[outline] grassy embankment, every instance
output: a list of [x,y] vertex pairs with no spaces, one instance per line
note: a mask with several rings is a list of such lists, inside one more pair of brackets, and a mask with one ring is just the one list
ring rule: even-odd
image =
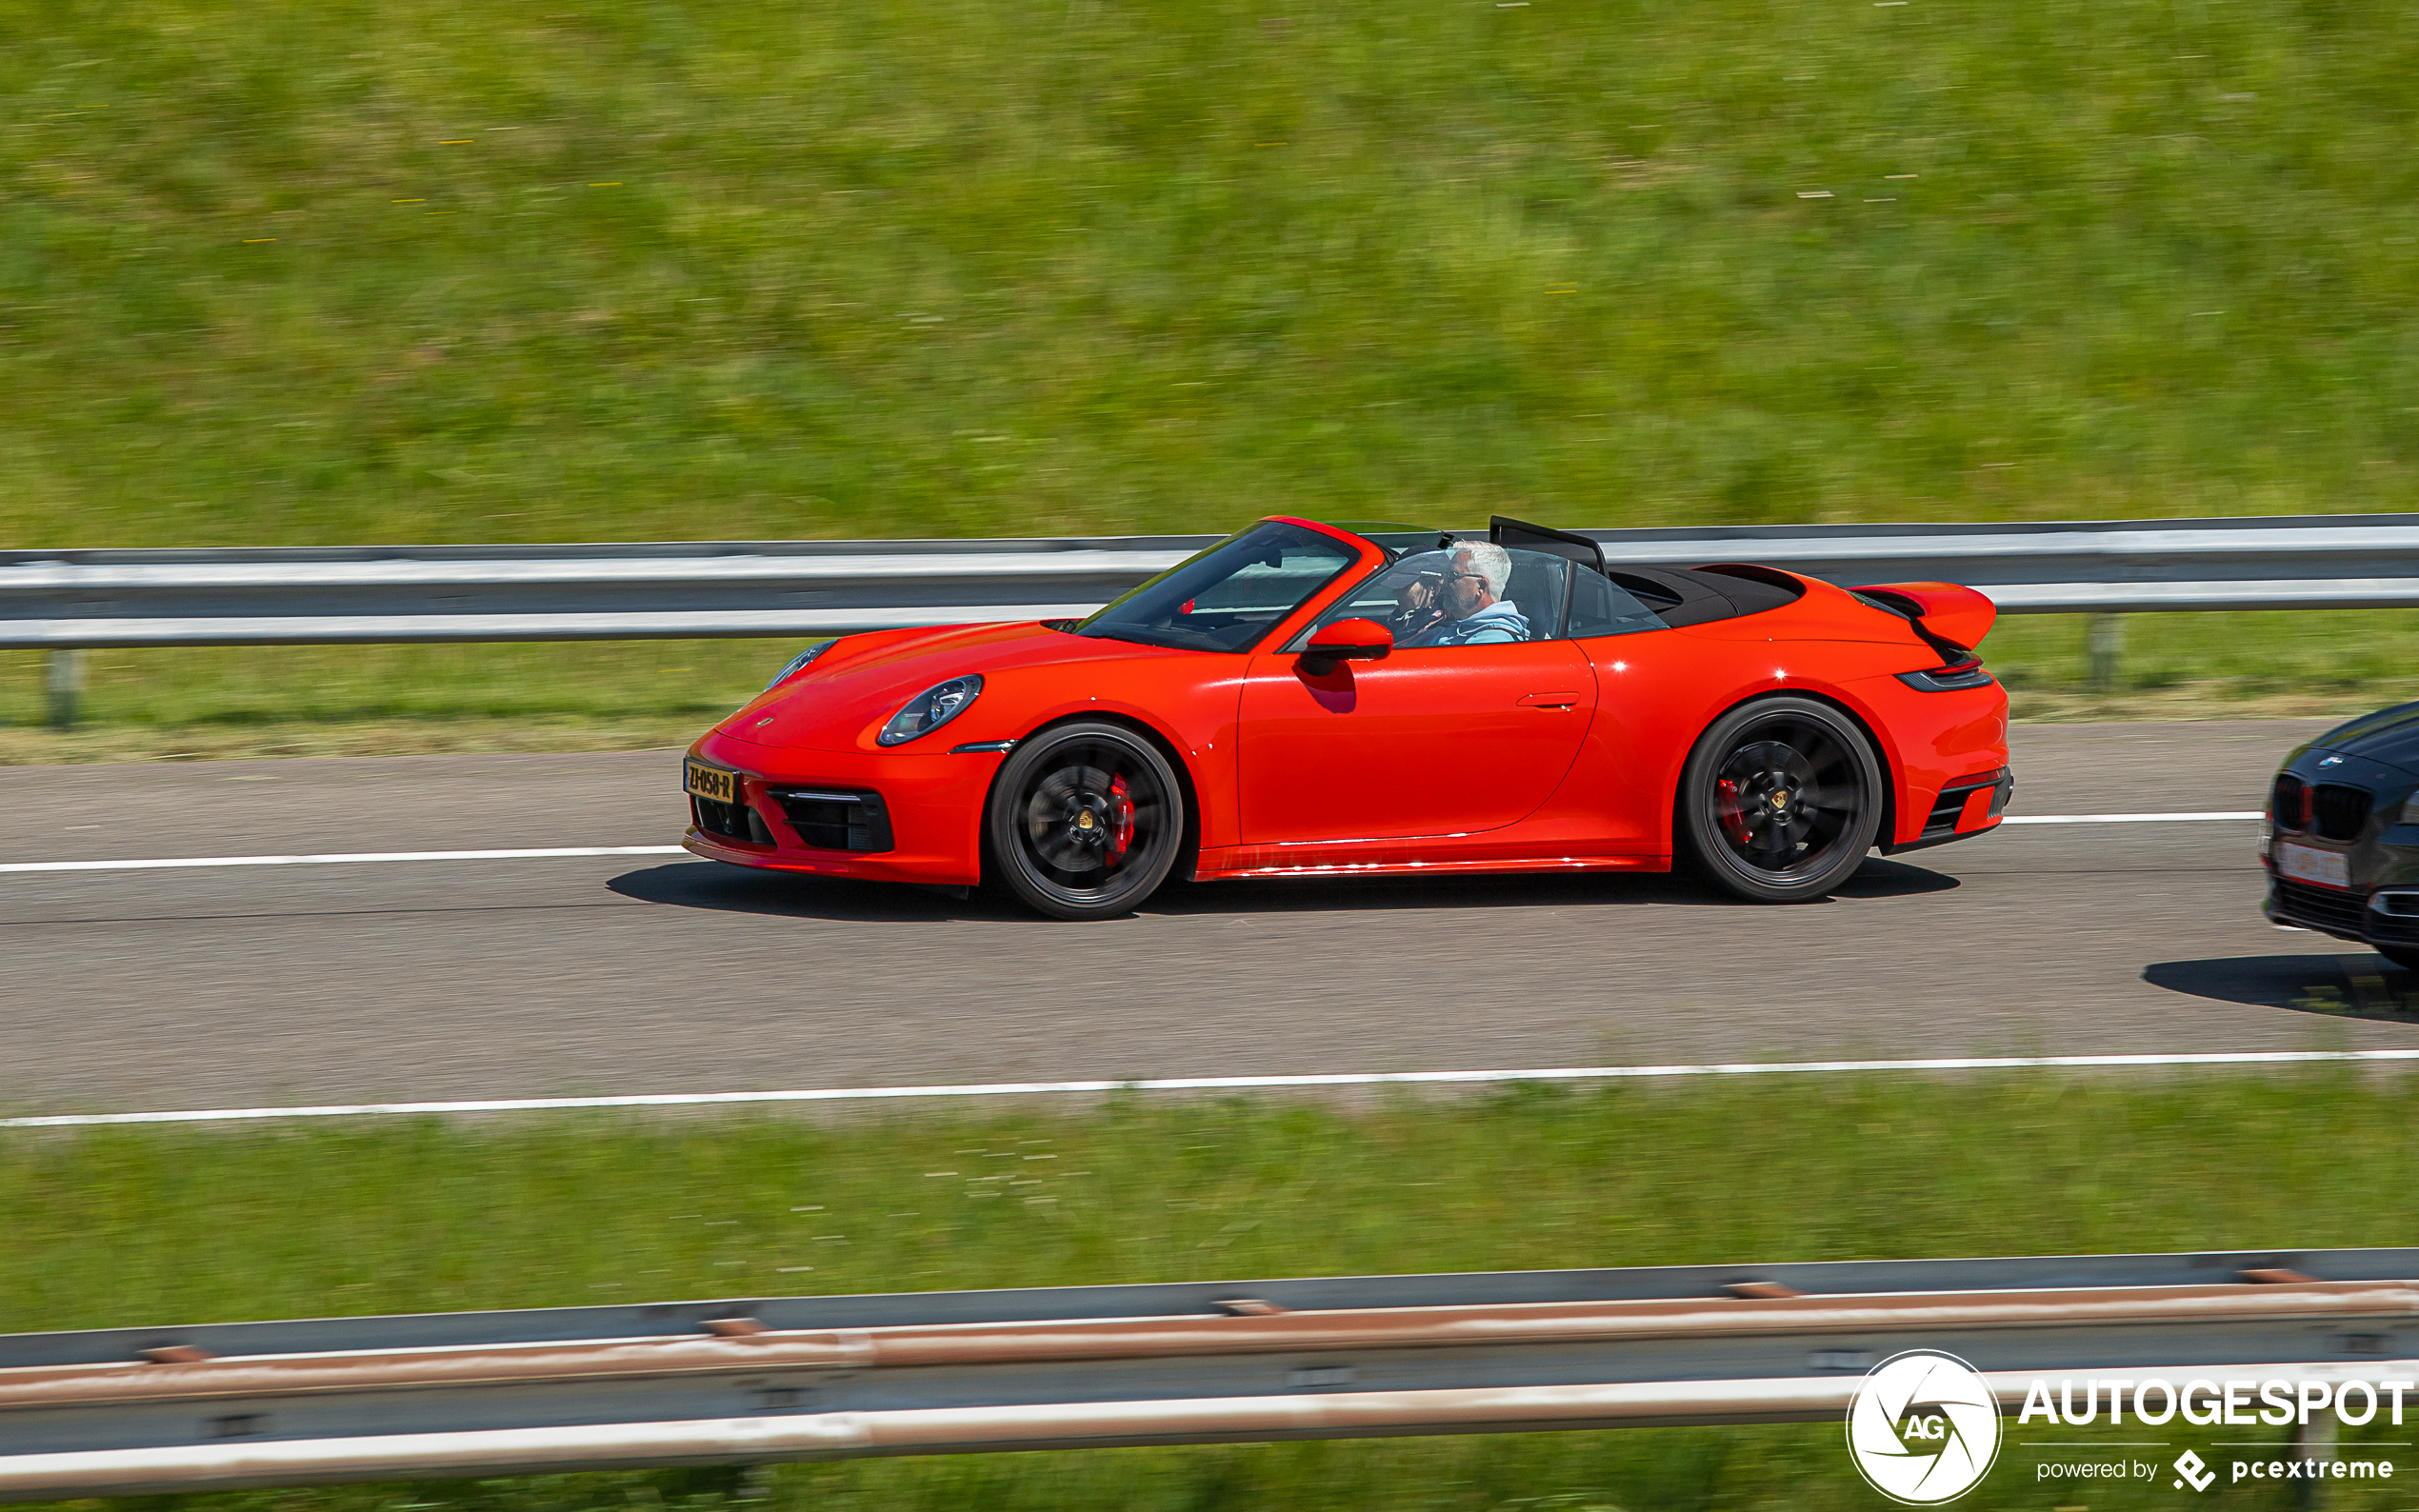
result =
[[[2419,1082],[2331,1073],[2166,1079],[1795,1079],[1656,1089],[1543,1090],[1352,1111],[1287,1104],[1123,1102],[1095,1111],[994,1110],[932,1119],[415,1122],[207,1132],[149,1130],[0,1138],[0,1330],[660,1299],[1337,1273],[2407,1243],[2406,1193],[2419,1177]],[[786,1468],[770,1482],[775,1505],[807,1508],[1705,1508],[1870,1506],[1829,1425],[1083,1454]],[[634,1475],[196,1498],[180,1506],[288,1512],[379,1512],[404,1503],[500,1512],[655,1505],[699,1482]],[[2011,1444],[1973,1506],[2148,1505],[2168,1492],[2049,1498],[2032,1484],[2032,1453]]]
[[[136,7],[0,4],[0,527],[6,546],[969,534],[1219,528],[1274,507],[1429,519],[1510,511],[1562,523],[2018,518],[2408,508],[2419,462],[2419,163],[2409,152],[2419,36],[2385,0],[1921,6],[1447,4],[1256,10],[1223,0],[944,0],[878,9],[598,2],[571,11],[301,0],[231,11],[170,0]],[[91,702],[119,743],[9,737],[4,759],[310,745],[322,718],[357,725],[335,742],[387,748],[530,740],[483,723],[491,708],[546,712],[568,745],[667,739],[742,686],[667,694],[690,649],[108,655]],[[2172,706],[2288,690],[2355,704],[2409,687],[2409,622],[2276,618],[2138,633],[2134,675]],[[2037,655],[2052,706],[2073,709],[2080,647]],[[36,701],[30,662],[0,658],[0,699],[19,723]]]

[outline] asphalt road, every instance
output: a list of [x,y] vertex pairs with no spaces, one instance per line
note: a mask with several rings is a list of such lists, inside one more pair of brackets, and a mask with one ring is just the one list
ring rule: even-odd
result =
[[[1076,926],[915,890],[756,875],[678,857],[450,863],[0,876],[0,1109],[17,1113],[1005,1080],[1537,1066],[1715,1059],[2419,1046],[2419,984],[2363,951],[2263,923],[2251,822],[2029,826],[1867,866],[1834,901],[1780,910],[1731,905],[1657,877],[1210,885],[1172,890],[1137,918]],[[0,769],[0,861],[663,844],[678,838],[677,754],[395,758]],[[2325,722],[2019,726],[2018,814],[2256,809],[2280,753]]]

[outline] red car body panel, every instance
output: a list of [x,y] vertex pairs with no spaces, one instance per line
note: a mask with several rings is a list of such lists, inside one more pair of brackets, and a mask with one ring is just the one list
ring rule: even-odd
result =
[[[919,884],[971,885],[982,879],[982,814],[1007,745],[1064,719],[1111,717],[1153,733],[1187,786],[1197,835],[1191,873],[1201,878],[1324,873],[1669,868],[1673,857],[1674,793],[1693,742],[1728,708],[1782,690],[1825,699],[1849,712],[1872,737],[1886,772],[1885,848],[1915,843],[1944,788],[2007,768],[2007,699],[1997,685],[1928,692],[1900,680],[1942,661],[1908,622],[1819,580],[1802,579],[1803,596],[1780,607],[1712,623],[1609,636],[1449,648],[1399,647],[1382,661],[1344,662],[1315,673],[1281,646],[1388,559],[1383,547],[1332,527],[1288,520],[1359,547],[1359,560],[1243,653],[1177,649],[1074,635],[1041,624],[979,625],[856,634],[734,714],[691,747],[695,759],[734,772],[770,845],[690,828],[683,845],[697,855],[754,867]],[[893,830],[890,849],[867,853],[810,847],[766,789],[799,785],[878,791]],[[877,744],[883,724],[924,689],[967,673],[983,677],[982,693],[946,726],[896,747]],[[1983,595],[1949,585],[1894,585],[1944,636],[1973,627]],[[1959,836],[1996,826],[1987,787],[1957,813]]]
[[1542,808],[1562,785],[1579,752],[1596,700],[1591,664],[1574,641],[1495,646],[1477,658],[1465,647],[1405,648],[1374,663],[1339,663],[1321,676],[1307,673],[1299,656],[1266,650],[1251,656],[1239,709],[1240,831],[1244,845],[1309,845],[1489,833],[1517,824]]

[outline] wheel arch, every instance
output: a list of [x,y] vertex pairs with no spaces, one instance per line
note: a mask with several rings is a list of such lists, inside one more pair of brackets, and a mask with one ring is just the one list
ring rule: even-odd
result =
[[[1150,744],[1170,764],[1180,786],[1185,806],[1185,819],[1176,862],[1169,876],[1190,880],[1197,868],[1200,841],[1201,807],[1199,786],[1187,757],[1174,741],[1150,721],[1125,711],[1112,709],[1071,710],[1045,719],[1017,739],[1020,745],[1060,726],[1076,724],[1107,724],[1125,728]],[[1002,760],[986,786],[983,806],[976,816],[978,883],[988,880],[995,864],[987,819],[1006,761]]]
[[1717,723],[1742,707],[1785,697],[1795,697],[1826,705],[1849,720],[1872,748],[1883,771],[1882,815],[1876,842],[1877,848],[1895,842],[1899,794],[1904,769],[1893,746],[1882,736],[1874,722],[1853,704],[1824,688],[1786,685],[1758,689],[1713,709],[1703,721],[1674,771],[1667,809],[1675,865],[1679,857],[1684,826],[1681,810],[1688,766],[1697,745]]

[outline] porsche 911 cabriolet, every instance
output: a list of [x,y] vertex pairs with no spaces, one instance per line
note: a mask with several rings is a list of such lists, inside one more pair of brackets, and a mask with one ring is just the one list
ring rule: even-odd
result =
[[1768,567],[1609,565],[1594,539],[1500,518],[1483,534],[1271,516],[1237,532],[1081,620],[950,626],[848,635],[806,649],[759,696],[697,742],[685,762],[691,853],[738,865],[836,877],[1005,889],[1046,915],[1083,920],[1131,911],[1168,880],[1687,869],[1737,898],[1777,904],[1824,897],[1877,848],[1889,854],[1972,837],[1997,826],[2010,793],[2005,693],[1973,652],[1996,615],[1981,592],[1937,582],[1846,587]]

